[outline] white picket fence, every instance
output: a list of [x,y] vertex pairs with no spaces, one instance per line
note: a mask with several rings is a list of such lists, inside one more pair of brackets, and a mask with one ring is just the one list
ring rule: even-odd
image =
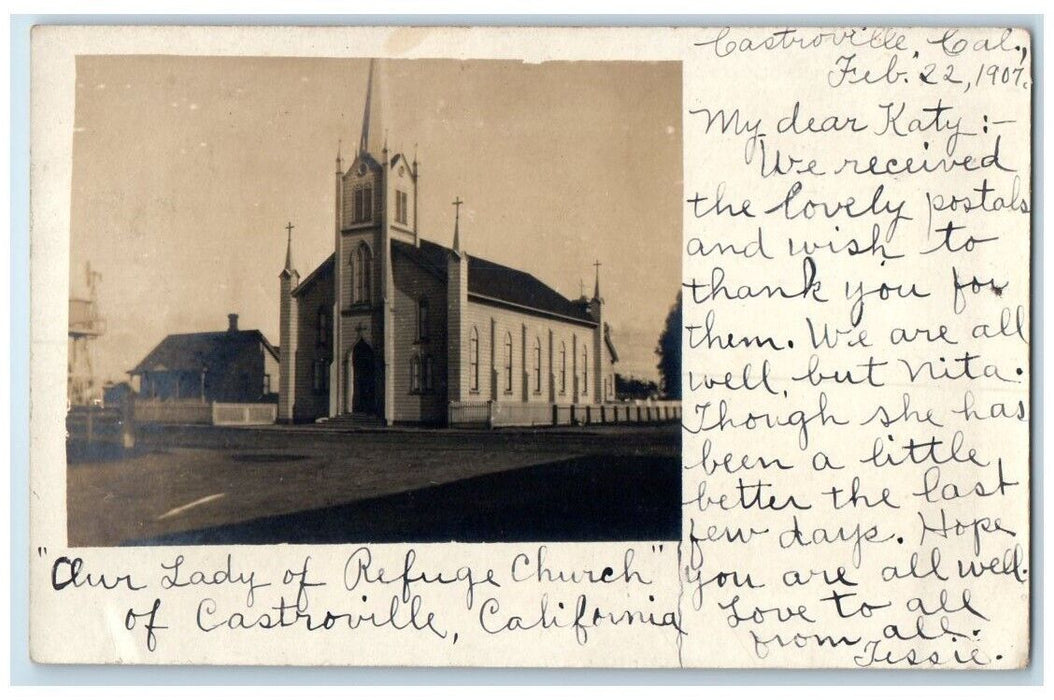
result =
[[272,424],[277,420],[277,405],[272,403],[256,403],[252,404],[222,403],[212,403],[212,424],[219,426],[255,425]]
[[676,401],[657,401],[636,403],[582,404],[547,404],[487,402],[450,402],[448,409],[448,424],[452,426],[486,426],[490,427],[511,426],[576,425],[630,423],[658,423],[679,420],[681,416],[681,403]]
[[181,424],[210,424],[220,426],[261,425],[275,423],[277,416],[277,405],[272,403],[224,403],[214,402],[137,400],[134,404],[134,415],[136,423]]
[[164,401],[139,399],[134,402],[134,416],[136,423],[189,424],[210,424],[212,415],[210,404],[197,401]]

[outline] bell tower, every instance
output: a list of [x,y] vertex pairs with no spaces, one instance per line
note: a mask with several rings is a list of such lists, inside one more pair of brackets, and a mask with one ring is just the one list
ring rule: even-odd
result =
[[394,298],[394,282],[391,271],[391,239],[418,245],[417,204],[419,163],[415,152],[411,161],[403,152],[390,150],[385,123],[388,101],[384,61],[370,60],[360,132],[356,153],[346,163],[338,146],[335,200],[334,345],[329,414],[333,416],[345,413],[364,413],[382,417],[389,425],[394,417],[392,401],[392,375],[387,366],[393,356],[392,313]]

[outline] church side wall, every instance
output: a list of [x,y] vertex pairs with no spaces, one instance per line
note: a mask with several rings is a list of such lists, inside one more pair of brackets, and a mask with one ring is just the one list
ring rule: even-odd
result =
[[329,361],[331,351],[331,338],[327,344],[319,344],[319,311],[326,313],[328,333],[332,333],[334,326],[332,316],[332,280],[328,277],[318,280],[298,297],[298,340],[296,353],[294,419],[299,422],[309,422],[321,417],[328,415],[329,401],[328,381],[323,381],[321,389],[315,389],[316,361]]
[[[589,348],[589,360],[592,365],[594,327],[529,314],[469,300],[466,315],[460,374],[464,388],[463,400],[532,403],[557,403],[562,404],[590,402],[590,398],[579,396],[583,379],[581,356],[583,343]],[[479,391],[473,391],[469,354],[471,350],[470,339],[474,327],[479,333]],[[510,389],[507,382],[504,360],[506,332],[512,337],[512,380]],[[536,338],[541,346],[541,389],[537,387],[533,361],[533,347]],[[566,348],[566,378],[561,389],[560,345]],[[592,367],[587,376],[591,396],[595,379]],[[491,373],[496,369],[496,379]]]
[[[446,385],[447,381],[446,338],[447,319],[445,281],[396,253],[393,257],[395,294],[394,305],[394,342],[395,356],[388,367],[393,373],[394,421],[401,422],[443,423],[446,416]],[[427,301],[427,341],[420,341],[417,336],[418,303],[423,299]],[[421,363],[420,390],[414,391],[411,385],[411,370],[414,357]],[[424,386],[427,358],[431,358],[431,388]]]

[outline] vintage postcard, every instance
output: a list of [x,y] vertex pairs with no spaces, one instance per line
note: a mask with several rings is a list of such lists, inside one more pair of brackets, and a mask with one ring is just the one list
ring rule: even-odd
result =
[[37,27],[32,62],[31,653],[37,663],[1010,669],[1029,663],[1031,41],[1025,29],[714,27],[683,28]]

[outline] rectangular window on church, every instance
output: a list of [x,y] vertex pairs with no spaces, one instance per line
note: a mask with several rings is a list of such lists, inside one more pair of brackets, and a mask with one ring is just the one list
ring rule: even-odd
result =
[[396,222],[400,224],[406,225],[408,221],[408,200],[407,193],[402,191],[397,191],[396,196]]

